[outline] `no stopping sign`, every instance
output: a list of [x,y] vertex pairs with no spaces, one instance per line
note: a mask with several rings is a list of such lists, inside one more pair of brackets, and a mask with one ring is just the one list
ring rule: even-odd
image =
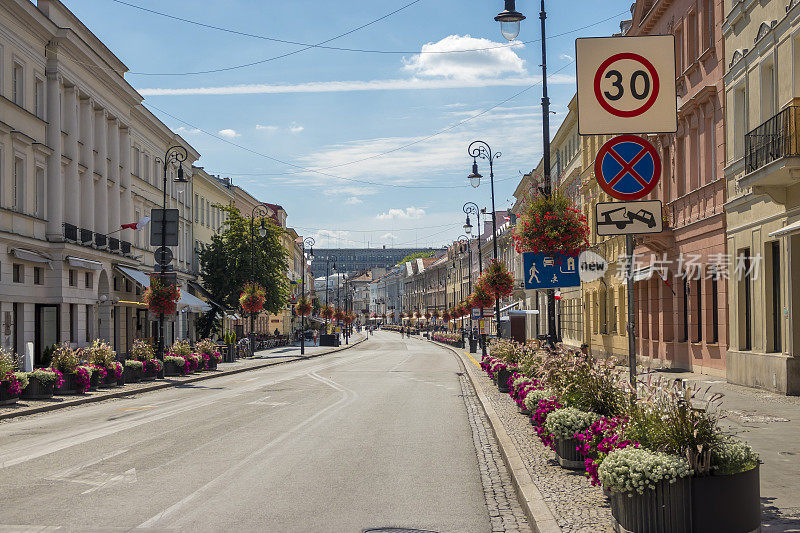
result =
[[662,36],[599,38],[576,39],[578,101],[578,125],[580,134],[650,133],[664,133],[677,131],[677,105],[675,83],[674,39],[672,35]]

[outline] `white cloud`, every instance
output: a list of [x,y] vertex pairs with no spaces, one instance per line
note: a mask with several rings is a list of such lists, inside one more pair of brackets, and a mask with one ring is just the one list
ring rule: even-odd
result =
[[363,200],[356,196],[352,196],[348,198],[343,202],[347,205],[356,205],[363,204]]
[[301,132],[305,129],[304,128],[303,126],[296,123],[297,122],[292,122],[289,127],[289,131],[293,134],[296,134]]
[[179,134],[197,134],[202,133],[200,129],[194,128],[188,128],[184,126],[179,126],[181,127],[174,128],[174,131]]
[[376,218],[380,220],[407,219],[418,219],[423,217],[426,213],[424,209],[414,207],[413,205],[404,209],[399,209],[393,208],[384,213],[379,214]]
[[398,238],[398,236],[392,233],[386,233],[379,238],[382,240],[397,240]]
[[266,131],[273,132],[278,130],[279,129],[277,126],[256,124],[255,129],[259,131]]
[[439,77],[462,80],[489,79],[511,74],[520,76],[526,74],[524,62],[512,48],[524,48],[522,44],[505,45],[481,38],[474,38],[468,35],[450,35],[437,42],[424,44],[421,53],[404,60],[404,69],[417,76],[426,77]]
[[574,60],[574,58],[570,55],[565,53],[561,53],[563,54],[560,54],[559,59],[564,60],[570,62]]
[[232,129],[223,129],[219,131],[218,130],[218,134],[224,137],[231,139],[235,138],[240,136],[240,134],[234,130]]
[[[396,79],[313,82],[294,84],[253,84],[215,87],[171,88],[148,88],[139,90],[140,94],[147,96],[226,95],[267,94],[327,93],[334,92],[404,90],[428,90],[532,85],[540,82],[541,76],[517,76],[513,77],[491,79],[487,78],[445,78],[423,79],[416,78]],[[548,76],[548,84],[575,84],[575,76],[555,74]]]

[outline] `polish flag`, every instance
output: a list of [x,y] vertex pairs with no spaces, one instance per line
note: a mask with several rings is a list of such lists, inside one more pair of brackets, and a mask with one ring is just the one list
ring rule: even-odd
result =
[[122,224],[120,229],[129,229],[138,230],[143,229],[146,224],[150,221],[150,217],[144,217],[137,222],[126,224]]
[[560,290],[555,290],[554,293],[554,299],[557,301],[562,299],[562,295]]

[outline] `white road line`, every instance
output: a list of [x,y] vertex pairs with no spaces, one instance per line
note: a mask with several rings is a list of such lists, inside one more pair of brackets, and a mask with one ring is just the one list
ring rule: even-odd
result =
[[183,508],[230,477],[235,475],[244,468],[252,468],[253,461],[298,431],[308,426],[329,412],[340,409],[355,400],[357,394],[353,391],[325,378],[320,377],[312,372],[308,376],[329,386],[342,393],[342,397],[336,402],[329,405],[276,437],[262,447],[252,452],[227,470],[181,500],[141,524],[136,528],[150,528],[176,514]]
[[59,480],[67,478],[76,472],[112,458],[125,453],[129,451],[129,449],[121,449],[107,454],[99,458],[73,466],[64,470],[57,472],[45,478],[48,480]]

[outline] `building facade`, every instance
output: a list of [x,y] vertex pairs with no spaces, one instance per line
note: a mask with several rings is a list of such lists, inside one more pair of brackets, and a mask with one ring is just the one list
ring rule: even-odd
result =
[[315,277],[325,276],[326,261],[335,262],[339,272],[360,272],[377,268],[390,269],[397,265],[401,260],[414,253],[427,252],[434,252],[436,249],[426,248],[387,248],[319,248],[315,249],[315,261],[311,268]]
[[800,189],[796,183],[800,172],[800,144],[798,135],[800,95],[800,10],[799,2],[761,2],[725,0],[722,28],[725,46],[725,90],[727,142],[724,158],[727,189],[727,255],[730,275],[728,299],[730,332],[726,371],[729,382],[791,394],[800,394],[800,340],[794,336],[800,329],[800,312],[794,313],[795,303],[800,310],[800,280],[794,260],[800,258]]

